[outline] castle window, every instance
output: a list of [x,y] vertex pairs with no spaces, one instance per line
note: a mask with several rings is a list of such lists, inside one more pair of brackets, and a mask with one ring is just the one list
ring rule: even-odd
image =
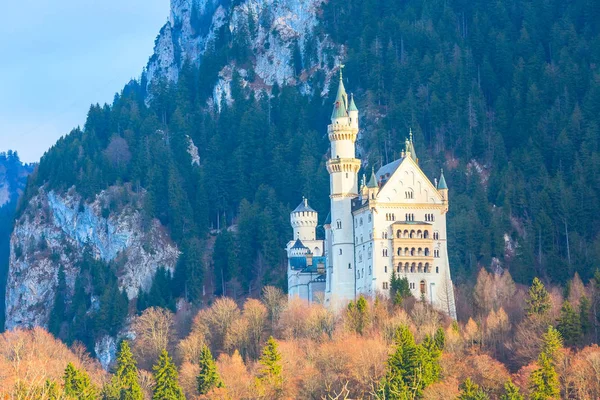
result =
[[336,223],[337,229],[341,229],[342,228],[342,224],[341,220],[337,220]]
[[425,248],[424,253],[424,254],[427,258],[430,254],[430,252],[429,248]]
[[372,217],[370,213],[368,216],[368,222],[370,223],[372,221]]
[[339,255],[342,255],[342,249],[339,249]]
[[372,275],[372,266],[369,266],[369,275]]
[[423,236],[425,239],[429,238],[429,233],[426,229],[423,234]]
[[348,264],[348,269],[351,269],[351,263]]
[[388,282],[383,282],[383,289],[386,290],[388,289]]
[[397,239],[398,238],[401,238],[401,230],[398,230],[396,234]]
[[386,257],[388,256],[388,251],[387,249],[383,249],[382,254],[385,258]]
[[434,256],[435,258],[439,258],[440,256],[439,254],[439,250],[434,250]]
[[349,176],[347,172],[346,174],[346,178],[350,177]]
[[364,225],[363,224],[363,220],[364,219],[360,218],[360,226]]
[[439,273],[439,267],[436,266],[436,273]]
[[409,286],[411,290],[412,289],[415,289],[415,285],[414,282],[410,282]]
[[397,251],[397,255],[399,256],[403,255],[401,253],[401,248],[398,248]]
[[426,292],[426,284],[424,280],[423,279],[420,283],[420,292],[421,294],[425,294]]
[[405,192],[405,198],[408,199],[413,199],[414,197],[414,192],[411,190],[409,190]]
[[409,237],[411,238],[411,239],[415,237],[415,232],[416,231],[412,230],[411,229]]
[[439,240],[439,231],[438,233],[437,231],[433,233],[433,236],[434,240]]
[[360,238],[361,243],[364,242],[362,234]]
[[388,265],[384,266],[384,272],[387,273],[387,266]]

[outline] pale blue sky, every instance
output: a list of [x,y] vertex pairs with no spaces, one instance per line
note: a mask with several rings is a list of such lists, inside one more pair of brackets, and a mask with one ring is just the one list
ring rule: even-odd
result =
[[36,161],[60,137],[79,125],[83,126],[90,103],[111,102],[115,93],[120,91],[130,78],[138,78],[152,52],[154,41],[162,25],[167,21],[169,13],[169,0],[22,0],[16,1],[0,0],[0,118],[0,151],[17,150],[24,161]]

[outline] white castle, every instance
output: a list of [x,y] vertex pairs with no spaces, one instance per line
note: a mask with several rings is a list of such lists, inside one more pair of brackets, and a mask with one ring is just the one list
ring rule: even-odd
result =
[[411,133],[400,158],[372,172],[368,183],[364,175],[359,189],[358,177],[361,161],[355,157],[355,144],[359,130],[358,110],[352,95],[348,101],[340,70],[340,81],[328,131],[331,148],[331,157],[326,164],[330,176],[331,210],[324,224],[325,240],[316,239],[318,215],[305,198],[291,214],[293,238],[286,247],[288,258],[288,292],[290,297],[297,297],[311,301],[322,301],[328,305],[339,307],[363,294],[368,296],[389,295],[393,270],[399,278],[407,277],[413,297],[425,299],[438,309],[456,318],[453,286],[451,278],[447,250],[446,218],[449,202],[447,185],[442,171],[439,182],[432,183],[419,167]]

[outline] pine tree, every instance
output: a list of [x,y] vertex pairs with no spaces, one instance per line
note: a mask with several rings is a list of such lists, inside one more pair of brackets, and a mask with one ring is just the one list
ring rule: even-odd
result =
[[113,391],[108,397],[112,396],[115,392],[120,400],[143,400],[143,393],[140,385],[138,381],[138,372],[135,360],[127,341],[122,341],[117,356],[117,366],[115,374],[113,377],[112,387]]
[[500,400],[524,400],[524,396],[520,394],[519,388],[513,384],[513,382],[509,379],[504,385],[504,394],[500,396]]
[[585,295],[581,297],[579,307],[579,314],[581,325],[581,330],[583,337],[587,337],[591,329],[590,315],[590,311],[591,307],[589,299]]
[[59,337],[61,325],[65,319],[66,309],[66,292],[67,290],[65,273],[62,265],[60,265],[58,272],[58,282],[55,294],[54,304],[49,318],[48,329],[54,336]]
[[278,392],[281,390],[283,382],[282,372],[281,355],[278,350],[278,345],[274,338],[271,336],[267,341],[259,361],[260,366],[257,378],[259,388],[267,386]]
[[541,281],[535,276],[529,290],[528,297],[526,301],[527,305],[526,310],[528,315],[536,315],[543,316],[550,310],[551,306],[549,294]]
[[64,381],[64,391],[66,396],[73,399],[92,400],[97,398],[97,393],[96,389],[91,383],[89,375],[84,371],[76,369],[72,363],[68,363],[63,377]]
[[434,336],[434,340],[437,347],[440,351],[443,351],[445,347],[445,340],[446,340],[445,336],[445,332],[443,328],[439,327],[436,331]]
[[407,326],[403,325],[397,328],[394,338],[395,351],[390,356],[387,361],[386,374],[382,381],[381,388],[383,398],[393,399],[398,398],[402,398],[408,394],[411,388],[410,383],[415,375],[414,373],[417,365],[417,347],[412,334]]
[[178,382],[178,373],[176,367],[167,351],[163,349],[159,357],[158,363],[153,368],[155,380],[155,385],[153,389],[153,400],[184,400],[185,398],[183,391]]
[[460,400],[488,400],[489,398],[487,394],[475,383],[468,377],[459,387],[461,391],[457,399]]
[[576,312],[568,301],[564,301],[561,310],[561,314],[557,325],[557,329],[560,333],[566,345],[570,346],[574,346],[580,343],[582,338],[580,315]]
[[543,334],[542,339],[542,349],[541,353],[543,353],[548,357],[553,360],[555,360],[557,356],[559,351],[563,345],[563,340],[561,335],[559,331],[553,327],[549,326],[547,331]]
[[539,368],[533,371],[530,377],[530,400],[537,400],[558,399],[560,394],[558,376],[555,370],[552,360],[545,353],[541,353],[538,360]]
[[218,373],[215,362],[208,346],[204,345],[201,352],[199,363],[200,371],[197,380],[199,394],[204,395],[209,393],[214,388],[218,388],[223,387],[223,383]]

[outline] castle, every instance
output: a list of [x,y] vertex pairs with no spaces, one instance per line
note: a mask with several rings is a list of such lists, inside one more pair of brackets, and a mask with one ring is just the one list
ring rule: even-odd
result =
[[446,215],[449,206],[448,189],[442,170],[439,181],[432,183],[420,168],[411,134],[399,159],[372,171],[367,182],[364,174],[359,188],[358,177],[361,161],[355,157],[355,145],[359,129],[358,111],[352,94],[348,100],[340,72],[340,81],[328,131],[331,148],[327,169],[330,175],[330,213],[324,224],[325,240],[316,239],[318,215],[305,198],[291,214],[293,238],[286,247],[288,258],[288,292],[290,297],[297,297],[311,301],[320,301],[337,308],[363,294],[368,296],[389,295],[392,271],[399,277],[407,277],[412,295],[417,299],[424,298],[436,308],[456,319],[453,285],[451,280],[447,250]]

